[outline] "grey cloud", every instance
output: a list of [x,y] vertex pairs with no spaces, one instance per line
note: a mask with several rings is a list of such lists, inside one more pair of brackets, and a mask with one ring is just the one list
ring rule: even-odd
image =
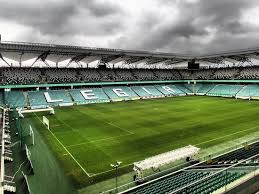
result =
[[[140,15],[132,13],[128,14],[128,9],[126,1],[122,4],[117,3],[119,0],[110,1],[106,0],[74,0],[76,1],[63,0],[51,1],[47,0],[39,4],[39,0],[15,1],[4,0],[7,2],[1,4],[0,13],[0,18],[18,23],[22,25],[30,27],[35,31],[35,35],[24,35],[28,41],[36,40],[41,42],[41,40],[56,40],[60,42],[74,42],[68,40],[78,36],[83,37],[84,42],[75,43],[78,45],[87,44],[88,40],[91,42],[96,42],[96,46],[101,46],[100,40],[104,41],[103,45],[114,48],[146,50],[161,51],[183,53],[192,53],[213,52],[225,50],[255,46],[259,36],[259,27],[242,21],[241,16],[249,9],[259,5],[258,0],[199,0],[192,2],[185,0],[156,0],[159,6],[157,9],[150,9],[147,5]],[[170,13],[174,13],[179,12],[176,16]]]
[[[94,35],[110,33],[112,32],[112,28],[117,29],[122,24],[114,20],[109,22],[109,17],[118,14],[122,14],[119,8],[114,4],[97,0],[90,0],[84,1],[80,0],[72,1],[61,1],[51,1],[53,2],[44,1],[41,3],[32,2],[28,1],[20,2],[10,1],[1,5],[0,12],[0,18],[4,18],[7,20],[13,21],[36,29],[41,32],[39,33],[56,36],[57,35],[64,36],[69,34],[74,35],[78,33],[88,35]],[[91,32],[94,30],[96,32]]]
[[[258,27],[255,27],[249,24],[243,23],[240,21],[243,13],[248,9],[254,6],[258,5],[258,1],[253,0],[249,1],[243,0],[199,0],[201,1],[193,2],[179,1],[178,7],[180,14],[180,16],[176,22],[168,23],[159,27],[159,29],[152,30],[144,37],[139,37],[139,41],[137,45],[137,49],[168,51],[197,53],[206,52],[213,52],[213,51],[230,49],[231,45],[241,48],[245,46],[253,44],[253,37],[250,37],[252,32],[254,37],[259,31]],[[175,5],[175,1],[168,0],[165,5],[170,11],[170,6]],[[210,35],[214,36],[209,43],[204,44],[202,40],[207,38]],[[131,42],[130,37],[125,40],[132,49],[135,46]],[[212,28],[216,30],[216,34],[210,34],[207,28]],[[246,38],[239,39],[242,34]],[[118,40],[123,42],[123,36]],[[139,32],[131,36],[137,36]],[[161,0],[159,1],[162,3],[165,1]],[[116,46],[116,41],[114,43]]]

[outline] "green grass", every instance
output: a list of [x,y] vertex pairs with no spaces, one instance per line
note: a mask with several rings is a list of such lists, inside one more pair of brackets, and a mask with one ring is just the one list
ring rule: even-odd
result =
[[132,101],[115,103],[97,104],[59,108],[55,108],[55,115],[48,115],[50,122],[51,133],[41,124],[42,114],[38,114],[28,115],[26,122],[31,122],[35,128],[39,131],[64,168],[67,175],[73,179],[74,183],[81,187],[97,182],[106,178],[114,176],[114,172],[111,169],[110,164],[118,160],[123,162],[120,171],[121,174],[132,171],[132,163],[168,151],[191,144],[201,148],[206,148],[217,145],[224,142],[236,139],[259,130],[259,101],[252,101],[238,100],[227,98],[196,96]]

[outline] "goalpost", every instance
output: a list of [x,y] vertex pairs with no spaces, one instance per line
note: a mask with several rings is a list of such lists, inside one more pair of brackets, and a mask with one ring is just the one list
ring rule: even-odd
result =
[[49,129],[50,129],[49,126],[50,126],[49,123],[49,119],[47,117],[43,116],[43,124]]
[[31,136],[32,140],[32,145],[34,145],[34,133],[32,128],[30,124],[30,130],[29,135]]

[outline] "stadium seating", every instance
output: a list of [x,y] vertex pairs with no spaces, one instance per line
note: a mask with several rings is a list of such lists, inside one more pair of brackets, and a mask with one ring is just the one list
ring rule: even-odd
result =
[[91,68],[26,68],[0,68],[0,74],[2,75],[1,84],[23,84],[48,83],[63,83],[86,82],[111,81],[140,81],[144,80],[148,81],[159,80],[193,80],[191,79],[200,80],[212,80],[216,79],[218,80],[247,79],[259,79],[259,67],[233,67],[231,68],[221,68],[201,69],[196,71],[192,71],[185,69],[181,69],[177,70],[173,69],[113,69],[109,68],[105,69]]
[[179,71],[173,70],[169,71],[171,70],[155,69],[157,70],[153,70],[154,74],[158,79],[159,80],[177,80],[181,79],[181,77],[179,73],[177,72]]
[[29,105],[30,105],[32,109],[43,108],[44,108],[48,107],[48,104],[44,95],[42,91],[30,91],[32,92],[28,92],[28,97]]
[[175,85],[178,89],[183,91],[184,93],[188,94],[192,94],[193,92],[193,91],[186,87],[185,86],[184,84],[175,84]]
[[244,86],[236,95],[237,98],[246,98],[255,97],[259,97],[259,86],[257,85],[246,85],[248,86]]
[[212,96],[217,96],[230,97],[234,96],[244,87],[240,85],[217,85],[206,94]]
[[153,86],[131,86],[131,89],[139,96],[143,98],[150,97],[163,97],[164,95],[158,90]]
[[34,68],[3,68],[2,71],[3,78],[7,84],[26,84],[39,83],[41,80],[41,73],[40,69]]
[[[103,91],[101,88],[85,88],[83,89],[75,89],[69,90],[69,92],[74,102],[78,104],[86,104],[95,103],[108,102],[110,101],[108,97]],[[87,93],[94,94],[93,99],[88,99],[84,98],[84,97],[81,92],[83,91],[87,91]]]
[[216,86],[213,84],[202,84],[202,85],[198,90],[196,94],[203,95],[207,94],[210,90],[214,88]]
[[215,79],[225,79],[229,80],[230,79],[234,79],[237,75],[239,72],[240,71],[236,68],[225,68],[223,69],[217,69],[214,74],[212,78]]
[[45,71],[45,75],[48,82],[51,83],[71,83],[76,82],[78,81],[78,77],[77,72],[75,69],[71,69],[61,68],[59,69],[55,68],[56,69],[52,68],[53,69],[48,69]]
[[214,70],[212,69],[202,69],[198,71],[194,71],[193,74],[193,79],[202,80],[206,80],[211,79],[214,73]]
[[136,80],[156,80],[157,78],[153,72],[152,70],[148,69],[133,69],[132,71],[133,75],[138,79]]
[[5,105],[4,98],[4,92],[0,91],[0,105],[3,106]]
[[[180,193],[193,193],[197,194],[204,193],[211,193],[224,186],[230,183],[239,178],[245,174],[244,172],[222,172],[208,178],[203,181],[196,183],[195,182],[207,176],[212,175],[213,172],[207,171],[185,171],[187,172],[182,172],[165,177],[152,182],[141,187],[139,187],[124,193],[131,194],[147,194],[154,193],[159,194],[170,193],[182,187],[187,186],[185,189],[177,192]],[[192,186],[188,187],[190,183],[195,183]]]
[[257,67],[247,67],[242,69],[237,77],[237,79],[259,79],[259,68]]
[[[247,159],[259,153],[259,142],[254,144],[253,144],[249,146],[246,148],[241,148],[239,149],[224,155],[219,157],[214,160],[212,164],[231,164],[239,162],[239,161]],[[250,161],[248,162],[254,162],[252,161],[254,160]]]
[[136,98],[138,98],[138,95],[134,92],[132,91],[130,87],[122,86],[115,87],[115,86],[113,87],[103,87],[103,90],[110,99],[114,101],[119,100],[128,100]]
[[114,70],[116,75],[117,75],[117,80],[124,81],[122,80],[126,81],[136,80],[134,79],[136,79],[131,72],[131,70],[129,69],[116,69]]
[[103,70],[98,70],[98,71],[100,74],[103,81],[116,81],[117,79],[116,75],[113,70],[114,69],[107,69]]
[[81,69],[79,72],[79,76],[81,81],[90,82],[90,81],[94,82],[99,81],[101,80],[101,76],[98,72],[97,69]]
[[7,93],[6,91],[4,96],[6,105],[12,108],[18,108],[16,107],[22,108],[26,106],[27,105],[25,97],[22,91],[8,91]]
[[62,103],[63,104],[72,103],[72,100],[68,92],[64,90],[50,90],[46,91],[52,99],[62,99],[62,101],[61,103],[59,102],[50,103],[52,104],[50,105],[57,106]]
[[197,93],[197,92],[202,86],[202,84],[185,84],[184,86],[190,90],[191,91],[193,92],[191,93]]

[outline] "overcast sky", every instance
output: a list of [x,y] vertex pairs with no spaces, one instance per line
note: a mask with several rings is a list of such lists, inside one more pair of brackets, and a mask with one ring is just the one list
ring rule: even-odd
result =
[[0,0],[0,32],[2,35],[2,40],[11,41],[23,41],[49,43],[81,45],[83,46],[130,49],[171,52],[180,53],[196,53],[219,52],[225,50],[231,50],[259,46],[259,0],[143,0],[24,0]]

